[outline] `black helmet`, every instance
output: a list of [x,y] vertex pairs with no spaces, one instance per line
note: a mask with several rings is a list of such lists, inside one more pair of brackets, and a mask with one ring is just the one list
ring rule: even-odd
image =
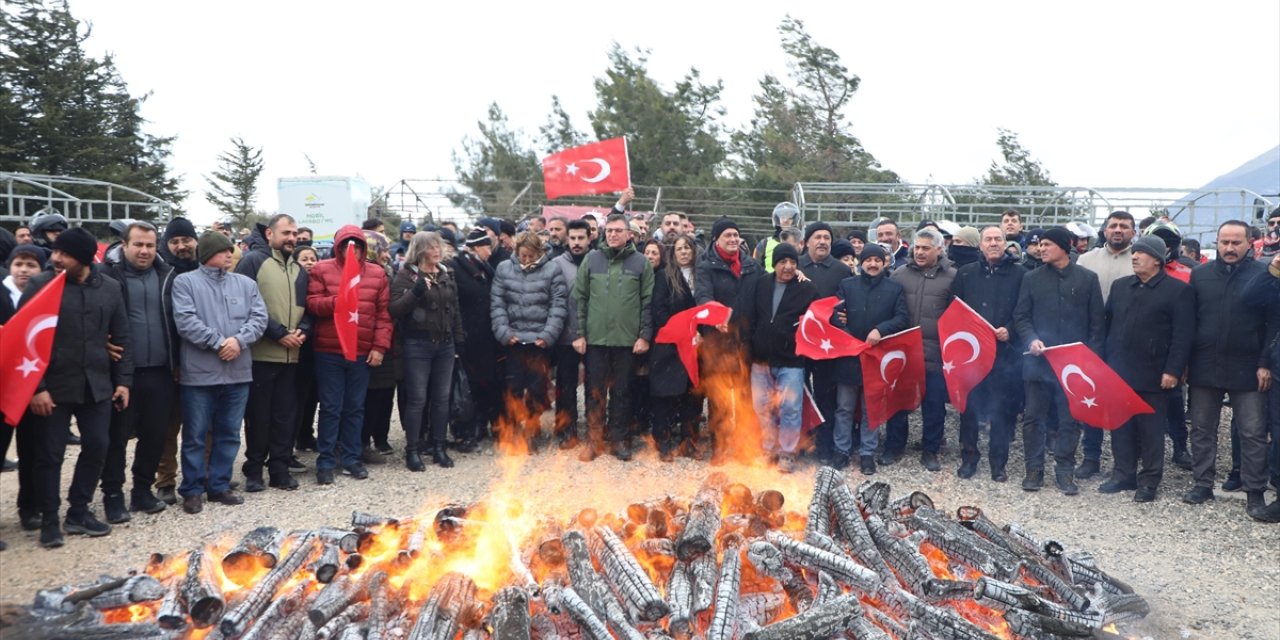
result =
[[135,223],[135,220],[126,218],[112,220],[109,224],[109,228],[113,235],[122,239],[124,238],[126,232],[131,224]]
[[1156,235],[1164,241],[1168,250],[1166,261],[1175,260],[1180,254],[1180,248],[1182,236],[1178,227],[1171,221],[1163,219],[1159,219],[1146,229],[1145,235]]
[[46,207],[37,212],[33,217],[29,226],[32,233],[35,237],[44,238],[43,234],[47,232],[54,231],[62,232],[68,229],[69,225],[67,219],[55,209],[50,207]]

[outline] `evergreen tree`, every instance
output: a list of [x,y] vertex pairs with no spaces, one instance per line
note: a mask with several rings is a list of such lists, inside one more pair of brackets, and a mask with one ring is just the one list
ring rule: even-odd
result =
[[568,114],[563,108],[558,96],[552,95],[552,110],[547,122],[539,129],[544,153],[548,155],[587,143],[586,136],[574,127]]
[[257,194],[257,184],[264,167],[261,148],[255,148],[247,144],[240,138],[231,138],[232,150],[219,155],[218,160],[218,169],[212,173],[212,177],[204,176],[209,188],[205,192],[205,199],[220,211],[234,219],[237,227],[247,227],[259,216],[254,207]]
[[1020,143],[1017,133],[1001,127],[998,131],[997,145],[1002,157],[1002,163],[993,160],[986,175],[977,181],[984,185],[1021,185],[1054,186],[1058,185],[1051,178],[1048,172],[1039,161],[1032,158],[1030,152]]
[[506,116],[497,104],[489,105],[486,121],[478,122],[479,136],[463,138],[462,153],[453,152],[453,162],[458,181],[466,191],[452,189],[446,195],[455,206],[461,207],[470,213],[493,212],[505,212],[518,193],[532,180],[541,186],[541,169],[539,159],[530,148],[522,132],[511,128]]

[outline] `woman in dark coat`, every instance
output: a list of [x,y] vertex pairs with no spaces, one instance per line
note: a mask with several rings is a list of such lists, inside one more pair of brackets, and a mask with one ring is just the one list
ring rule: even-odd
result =
[[[662,460],[671,461],[677,449],[684,455],[694,458],[698,440],[698,421],[701,415],[703,398],[692,389],[687,371],[678,356],[675,345],[666,343],[654,343],[649,355],[649,379],[651,399],[650,405],[653,435]],[[695,274],[698,249],[697,244],[690,236],[681,234],[674,237],[664,268],[655,276],[651,310],[655,329],[659,329],[667,323],[672,315],[694,307]]]
[[502,403],[502,389],[498,372],[498,351],[491,324],[490,293],[495,271],[488,261],[493,250],[492,241],[484,229],[478,227],[468,234],[463,251],[448,263],[455,276],[463,328],[466,335],[464,347],[466,357],[461,359],[468,381],[475,411],[472,420],[461,422],[455,421],[452,426],[456,450],[468,454],[476,449],[478,439],[486,436],[488,425],[497,419]]

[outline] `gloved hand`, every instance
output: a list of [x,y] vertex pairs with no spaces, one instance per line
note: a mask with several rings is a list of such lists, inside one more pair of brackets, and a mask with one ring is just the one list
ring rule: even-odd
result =
[[412,288],[413,295],[421,299],[425,294],[427,290],[427,277],[419,277]]

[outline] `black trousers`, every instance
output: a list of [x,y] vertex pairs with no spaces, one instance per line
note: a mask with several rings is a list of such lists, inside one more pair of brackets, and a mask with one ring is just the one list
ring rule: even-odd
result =
[[131,470],[134,492],[149,491],[151,484],[155,481],[173,406],[177,396],[177,386],[169,367],[136,368],[130,394],[130,404],[124,411],[112,412],[107,453],[101,479],[101,489],[104,496],[122,494],[125,480],[126,450],[129,438],[138,438]]
[[296,437],[298,445],[307,445],[315,449],[315,432],[316,416],[319,402],[316,384],[314,350],[308,346],[304,346],[300,353],[299,361],[295,376],[295,390],[297,401],[296,417]]
[[1164,458],[1165,433],[1168,423],[1167,415],[1169,391],[1137,392],[1139,396],[1153,408],[1156,413],[1137,415],[1111,433],[1111,442],[1114,461],[1112,479],[1123,482],[1136,482],[1139,487],[1157,488],[1162,478]]
[[396,387],[387,388],[371,388],[366,391],[366,402],[364,419],[362,429],[362,441],[366,447],[372,444],[384,444],[388,442],[391,420],[395,403]]
[[597,445],[603,441],[620,442],[626,438],[631,409],[629,383],[633,362],[632,347],[611,347],[588,345],[585,356],[586,378],[586,404],[588,429],[592,444]]
[[558,436],[569,437],[576,434],[579,417],[578,406],[578,389],[580,377],[580,368],[583,358],[571,345],[556,345],[553,354],[555,370],[555,431]]
[[814,442],[817,455],[822,458],[829,457],[834,447],[833,437],[834,417],[836,409],[836,389],[835,360],[819,360],[811,362],[809,368],[812,379],[812,384],[814,399],[818,409],[826,420],[814,430]]
[[673,451],[683,444],[690,446],[696,445],[698,435],[697,430],[698,419],[701,414],[703,398],[690,391],[678,396],[650,396],[652,430],[653,436],[660,451],[665,452]]
[[108,448],[112,406],[110,398],[99,402],[71,403],[67,402],[57,403],[52,413],[41,426],[38,438],[34,478],[39,496],[38,500],[45,524],[57,522],[60,506],[62,468],[69,433],[68,429],[73,415],[76,420],[81,439],[81,444],[68,494],[69,514],[78,516],[87,510],[102,472]]
[[[21,514],[38,514],[41,510],[40,493],[35,474],[36,465],[42,433],[46,429],[48,418],[36,416],[28,409],[21,419],[15,433],[18,461],[18,479],[17,506]],[[7,426],[0,425],[7,430]]]
[[[1026,471],[1044,471],[1046,450],[1051,447],[1055,461],[1055,472],[1066,475],[1074,474],[1078,447],[1081,435],[1081,425],[1069,413],[1069,402],[1058,383],[1050,381],[1025,381],[1025,408],[1022,427]],[[1056,435],[1049,437],[1049,427],[1052,423],[1051,417],[1057,417]]]
[[997,362],[987,378],[971,391],[967,400],[966,412],[961,415],[959,427],[959,437],[962,461],[976,463],[982,458],[978,448],[979,434],[979,422],[984,415],[990,422],[988,446],[990,468],[994,471],[1005,469],[1021,402],[1022,392],[1020,364]]
[[253,376],[245,416],[245,460],[242,470],[246,478],[260,478],[265,465],[271,477],[281,477],[289,473],[288,462],[293,453],[293,447],[296,434],[297,388],[296,375],[298,364],[253,361],[252,366]]
[[548,396],[548,381],[550,362],[549,350],[530,344],[518,344],[507,347],[507,355],[505,376],[508,390],[513,400],[524,405],[520,416],[507,416],[513,425],[517,417],[524,417],[530,424],[518,426],[523,431],[525,427],[534,428],[539,423],[542,412],[550,407],[550,400]]

